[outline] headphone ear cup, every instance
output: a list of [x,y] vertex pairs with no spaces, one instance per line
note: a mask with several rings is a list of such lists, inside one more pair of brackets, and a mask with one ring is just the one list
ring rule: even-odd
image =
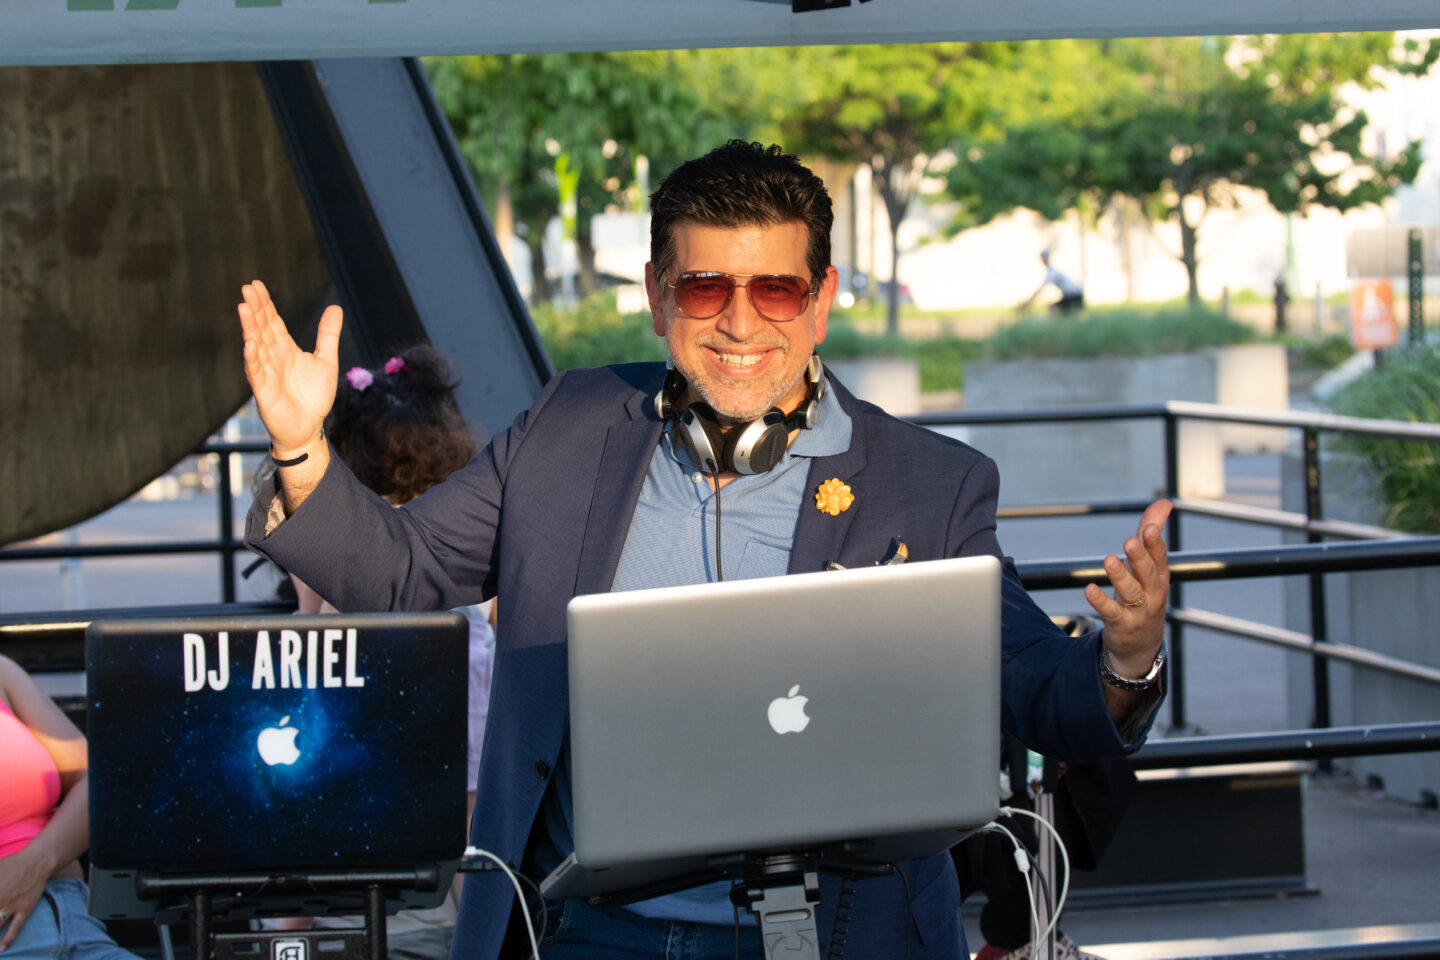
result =
[[788,445],[788,428],[785,415],[779,410],[773,408],[761,418],[743,425],[732,431],[726,442],[725,458],[731,463],[730,468],[742,474],[763,474],[774,468],[783,457]]
[[704,471],[708,466],[716,472],[731,469],[727,459],[727,447],[717,424],[700,409],[705,404],[695,404],[675,415],[675,434],[694,464]]
[[654,409],[660,420],[664,421],[677,416],[679,412],[677,405],[679,396],[684,387],[684,382],[678,371],[671,367],[667,369],[663,384],[654,401]]

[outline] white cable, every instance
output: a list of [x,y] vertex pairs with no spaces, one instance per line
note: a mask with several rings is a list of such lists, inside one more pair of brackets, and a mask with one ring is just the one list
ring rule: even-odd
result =
[[1063,841],[1053,825],[1044,818],[1030,810],[1019,808],[1001,807],[1000,811],[1002,815],[1013,815],[1017,814],[1029,817],[1045,827],[1053,837],[1060,854],[1063,867],[1063,877],[1058,896],[1051,915],[1050,920],[1044,935],[1031,943],[1039,942],[1049,937],[1058,927],[1058,919],[1068,895],[1070,876],[1070,866],[1068,852]]
[[464,852],[464,857],[481,856],[487,858],[496,864],[510,880],[515,890],[527,928],[527,932],[533,952],[533,960],[539,960],[540,954],[538,941],[529,909],[525,902],[524,895],[519,879],[511,868],[497,856],[489,851],[480,849],[473,846],[467,846]]
[[1035,886],[1037,879],[1031,875],[1028,851],[1014,833],[999,823],[991,821],[983,830],[999,832],[1009,838],[1014,848],[1015,863],[1018,870],[1025,875],[1025,885],[1029,906],[1031,943],[1034,944],[1039,930],[1039,917],[1036,902]]

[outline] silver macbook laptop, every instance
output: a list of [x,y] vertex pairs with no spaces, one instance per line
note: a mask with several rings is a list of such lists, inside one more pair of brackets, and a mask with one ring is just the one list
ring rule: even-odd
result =
[[[465,847],[468,622],[461,613],[433,613],[96,621],[87,630],[87,662],[92,910],[103,917],[150,915],[158,908],[153,899],[139,896],[142,883],[181,881],[195,876],[286,875],[423,866],[451,874]],[[398,896],[407,905],[434,905],[445,893],[442,889]]]
[[836,856],[881,862],[932,855],[953,845],[997,814],[1000,729],[1000,563],[990,556],[576,597],[568,607],[571,747],[575,852],[541,884],[547,897],[597,896],[703,869],[721,854],[823,850]]

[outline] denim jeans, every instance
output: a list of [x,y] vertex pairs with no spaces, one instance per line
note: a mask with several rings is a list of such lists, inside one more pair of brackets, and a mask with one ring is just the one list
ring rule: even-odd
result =
[[583,901],[573,899],[549,904],[548,922],[541,941],[541,956],[546,960],[725,960],[762,960],[758,927],[741,926],[737,936],[736,927],[647,918],[626,910],[591,907]]
[[86,884],[78,879],[52,879],[47,882],[45,891],[15,941],[3,955],[4,960],[139,960],[136,955],[118,946],[109,936],[103,924],[88,913]]
[[[969,960],[960,918],[958,886],[948,854],[927,861],[913,892],[895,875],[856,882],[843,896],[838,878],[821,876],[822,900],[815,911],[822,957],[843,955],[846,960]],[[739,927],[738,952],[735,927],[645,918],[624,909],[594,908],[579,900],[548,902],[549,914],[541,940],[542,960],[727,960],[737,956],[743,960],[761,960],[763,953],[758,927],[752,925]],[[521,919],[511,919],[504,960],[529,960],[531,955]],[[837,903],[846,905],[837,917]],[[921,926],[912,917],[926,919]]]

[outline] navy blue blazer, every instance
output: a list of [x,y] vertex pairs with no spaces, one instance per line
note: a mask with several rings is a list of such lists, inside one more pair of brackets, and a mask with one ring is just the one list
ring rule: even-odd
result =
[[[257,501],[247,521],[247,544],[304,580],[343,611],[444,609],[501,596],[493,685],[471,842],[518,866],[569,727],[565,607],[574,595],[609,591],[647,468],[663,427],[651,404],[664,376],[661,364],[632,364],[563,373],[549,382],[537,401],[466,466],[427,494],[396,510],[362,486],[335,457],[318,487],[296,513],[264,537],[266,500]],[[968,446],[892,417],[853,396],[831,377],[837,397],[853,422],[852,443],[845,453],[813,460],[808,490],[835,476],[851,486],[856,501],[836,517],[801,504],[789,572],[817,571],[833,560],[850,567],[870,565],[901,535],[913,561],[977,554],[1002,555],[994,531],[999,482],[995,462]],[[1096,635],[1068,638],[1030,598],[1007,561],[1003,581],[1003,726],[1037,751],[1077,763],[1126,751],[1108,715],[1096,665]],[[913,956],[967,956],[958,916],[959,894],[949,856],[905,865],[914,928],[876,930],[866,925],[867,903],[883,915],[908,896],[894,877],[859,882],[848,950],[858,956],[904,955],[908,935]],[[477,960],[496,956],[510,912],[514,891],[502,874],[473,874],[465,880],[454,957]],[[829,881],[817,920],[828,936],[835,892]],[[881,938],[867,946],[856,938],[868,931]]]

